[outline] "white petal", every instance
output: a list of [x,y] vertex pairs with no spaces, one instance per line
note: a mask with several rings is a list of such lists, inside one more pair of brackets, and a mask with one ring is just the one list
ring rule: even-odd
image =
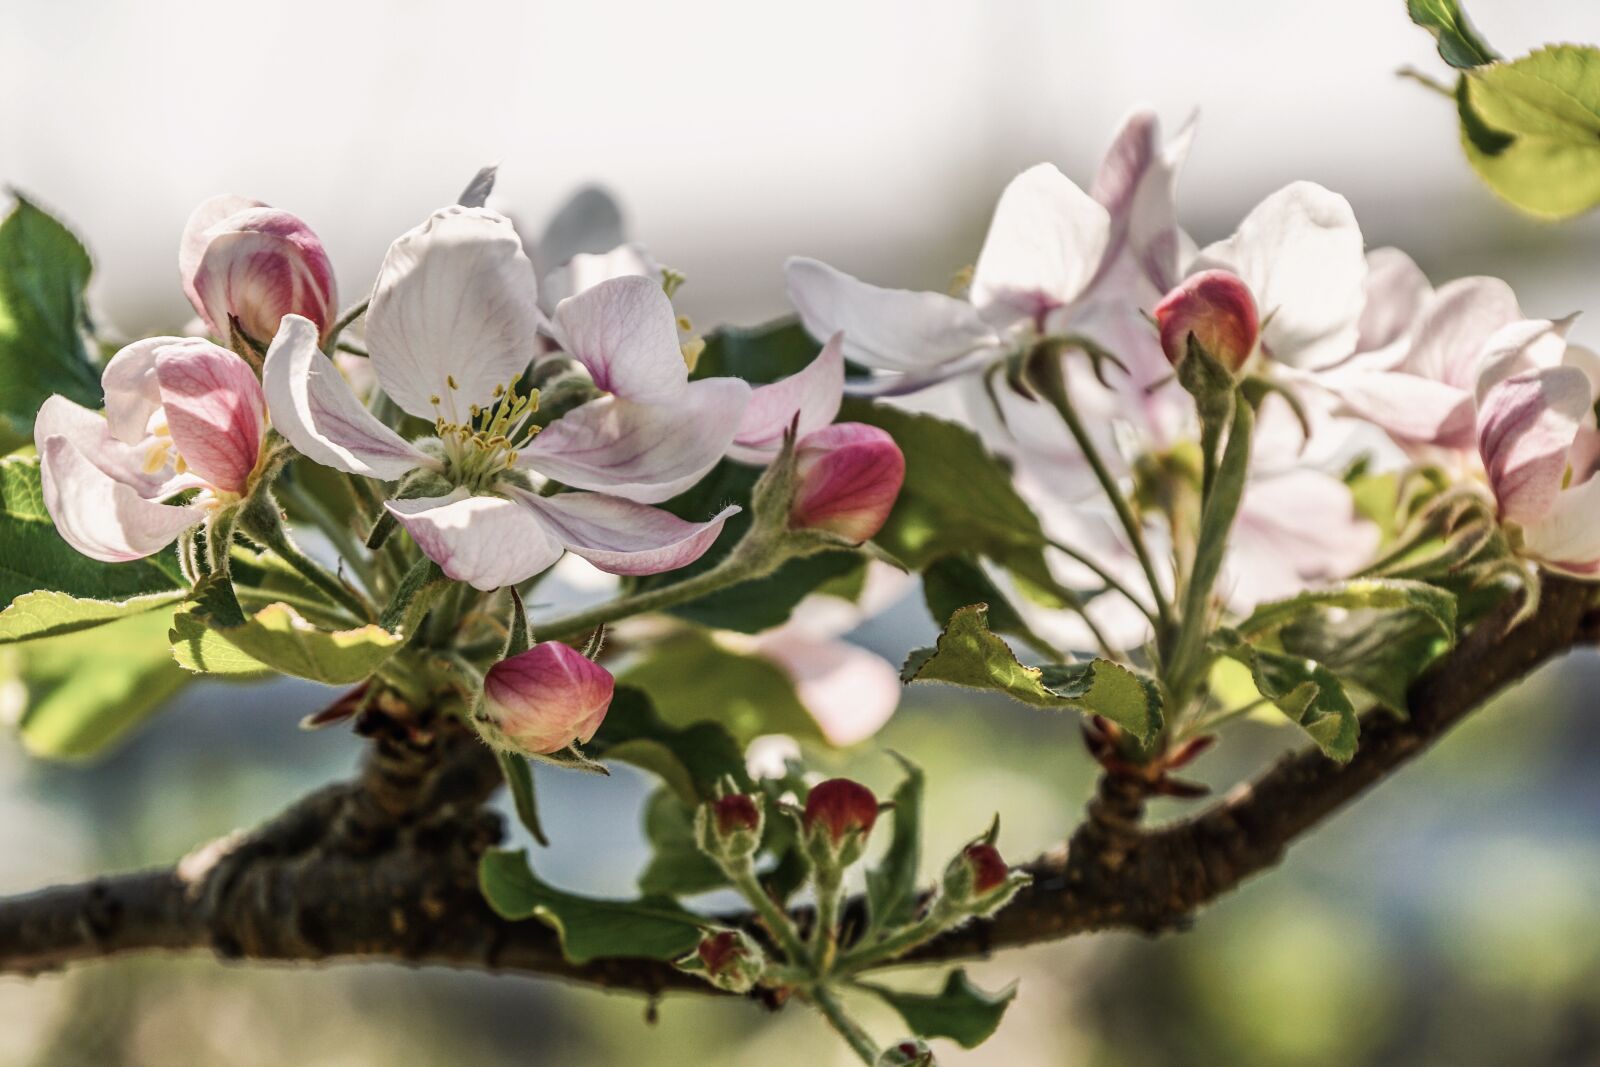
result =
[[421,550],[450,577],[486,591],[518,584],[556,563],[564,550],[537,513],[519,502],[496,496],[470,496],[465,489],[458,489],[449,496],[387,501],[384,505],[409,532]]
[[385,392],[406,412],[431,421],[437,413],[431,398],[440,397],[443,415],[452,422],[466,423],[470,404],[486,405],[495,388],[522,374],[537,351],[537,332],[540,322],[533,268],[509,219],[488,209],[453,206],[436,211],[426,222],[396,240],[385,257],[366,318],[366,337],[373,367]]
[[832,422],[841,407],[844,373],[842,335],[835,334],[811,363],[800,371],[776,382],[754,388],[728,456],[741,463],[762,464],[770,462],[780,451],[785,432],[798,418],[797,439]]
[[735,378],[711,378],[689,384],[681,401],[670,405],[648,405],[609,396],[588,402],[555,421],[519,452],[517,464],[568,485],[649,504],[664,501],[696,483],[728,450],[749,397],[749,385]]
[[1049,311],[1076,301],[1100,269],[1110,238],[1111,221],[1108,212],[1050,164],[1038,164],[1014,178],[1002,193],[972,277],[971,299],[989,323],[1002,328],[1024,320],[1041,321]]
[[161,406],[160,391],[155,372],[157,354],[164,346],[183,342],[186,338],[160,336],[134,342],[122,348],[107,363],[102,374],[106,414],[112,433],[123,442],[133,444],[143,440],[149,433],[150,416]]
[[145,469],[153,450],[164,445],[147,435],[135,444],[124,443],[112,434],[106,418],[59,395],[53,395],[44,402],[35,418],[34,437],[42,454],[44,441],[52,437],[63,437],[72,442],[76,450],[113,480],[129,486],[145,499],[159,499],[199,483],[196,478],[175,479],[170,454],[152,470]]
[[1231,585],[1230,606],[1244,612],[1262,600],[1291,595],[1312,584],[1342,578],[1369,561],[1378,544],[1379,529],[1358,515],[1349,489],[1339,478],[1301,467],[1275,476],[1254,479],[1246,488],[1230,544],[1225,580]]
[[391,481],[418,467],[433,466],[434,462],[379,421],[357,398],[331,361],[317,347],[317,328],[306,318],[286,315],[264,359],[263,382],[272,423],[300,452],[321,464],[349,473]]
[[634,275],[604,281],[559,303],[552,319],[556,335],[566,352],[585,366],[598,387],[621,398],[649,403],[671,403],[682,396],[688,380],[688,370],[680,346],[675,312],[659,281]]
[[1329,366],[1354,352],[1365,297],[1364,286],[1367,269],[1360,230],[1347,200],[1312,182],[1296,182],[1270,195],[1248,214],[1232,237],[1203,249],[1190,271],[1218,268],[1234,271],[1251,287],[1263,320],[1263,341],[1273,358],[1291,366],[1308,369]]
[[44,502],[62,538],[84,555],[106,562],[123,562],[148,556],[171,543],[180,532],[204,518],[204,507],[198,504],[176,506],[145,499],[132,486],[116,480],[90,461],[67,437],[56,435],[41,441],[39,451]]
[[1371,351],[1394,343],[1414,328],[1433,290],[1426,276],[1406,253],[1394,247],[1382,247],[1367,253],[1368,272],[1364,288],[1364,303],[1358,327],[1358,351]]
[[704,523],[689,522],[663,510],[619,498],[592,493],[562,493],[546,497],[512,489],[514,497],[543,517],[546,526],[567,549],[609,573],[623,575],[654,574],[681,568],[703,555],[717,538],[726,520],[741,509],[730,505]]
[[1403,443],[1422,443],[1454,448],[1471,447],[1475,413],[1473,399],[1469,393],[1452,385],[1408,373],[1381,371],[1369,372],[1339,368],[1319,376],[1319,383],[1338,397],[1345,411],[1375,424]]
[[1582,371],[1573,367],[1555,367],[1522,373],[1500,383],[1487,392],[1479,412],[1478,449],[1503,517],[1525,525],[1542,520],[1553,505],[1567,471],[1568,457],[1582,420],[1589,414],[1593,398],[1588,380]]
[[1585,577],[1594,577],[1600,570],[1600,478],[1592,477],[1585,482],[1560,492],[1548,512],[1539,522],[1523,527],[1524,548],[1529,554],[1559,570]]
[[1177,174],[1193,139],[1195,122],[1192,117],[1169,143],[1162,144],[1159,119],[1151,112],[1138,111],[1127,119],[1105,156],[1091,190],[1091,197],[1106,208],[1110,217],[1110,236],[1105,259],[1130,263],[1160,293],[1177,285],[1180,247],[1174,199]]
[[822,341],[842,331],[845,357],[871,368],[904,371],[923,371],[966,355],[977,349],[998,344],[1000,340],[969,302],[939,293],[889,289],[873,286],[814,259],[794,257],[786,263],[786,280],[789,297],[810,334]]
[[1479,365],[1479,356],[1490,336],[1502,327],[1523,318],[1514,293],[1502,280],[1488,277],[1468,277],[1454,280],[1440,287],[1425,307],[1403,367],[1412,373],[1468,390],[1473,387]]
[[1508,324],[1495,331],[1483,345],[1477,361],[1477,374],[1474,390],[1477,403],[1482,404],[1489,391],[1498,384],[1518,374],[1561,365],[1566,351],[1565,335],[1573,319],[1560,320],[1522,320]]

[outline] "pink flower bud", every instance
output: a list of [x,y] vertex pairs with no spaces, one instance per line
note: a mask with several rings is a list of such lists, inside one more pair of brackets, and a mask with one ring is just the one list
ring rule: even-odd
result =
[[809,790],[802,819],[804,829],[809,836],[824,831],[833,845],[838,846],[852,833],[864,838],[870,832],[877,818],[878,801],[869,789],[849,779],[838,778],[821,782]]
[[1159,327],[1161,345],[1168,359],[1175,368],[1187,357],[1190,336],[1215,360],[1237,373],[1253,353],[1258,342],[1260,327],[1255,300],[1249,288],[1238,276],[1223,270],[1207,270],[1191,276],[1167,294],[1155,308],[1153,314]]
[[1025,873],[1012,871],[997,849],[991,844],[981,840],[967,845],[947,866],[942,881],[942,907],[962,913],[980,915],[990,914],[1004,906],[1029,879]]
[[241,197],[221,196],[202,203],[189,218],[179,251],[180,271],[186,295],[215,336],[225,341],[230,337],[230,318],[237,319],[244,334],[263,344],[273,339],[284,314],[299,314],[312,321],[324,338],[338,315],[336,286],[331,263],[317,235],[299,217]]
[[610,673],[575,650],[557,642],[546,642],[494,664],[485,675],[483,713],[479,721],[491,740],[527,754],[548,754],[591,739],[603,720],[611,702],[615,683]]
[[761,824],[761,813],[754,797],[746,794],[731,794],[715,800],[711,806],[718,833],[723,835],[757,830]]
[[905,474],[905,457],[890,435],[877,427],[853,423],[837,423],[814,431],[799,440],[796,453],[797,490],[789,515],[793,528],[824,531],[856,543],[865,542],[882,528],[898,496]]

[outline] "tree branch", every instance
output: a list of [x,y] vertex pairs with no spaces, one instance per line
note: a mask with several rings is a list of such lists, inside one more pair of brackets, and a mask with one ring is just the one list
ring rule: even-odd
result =
[[[373,717],[362,725],[375,742],[358,779],[313,793],[255,832],[212,844],[170,869],[111,877],[0,900],[0,972],[30,973],[129,952],[204,950],[228,958],[292,961],[373,959],[552,975],[595,985],[649,992],[676,989],[711,992],[711,987],[660,962],[615,958],[578,966],[565,960],[554,932],[537,921],[505,922],[489,911],[476,888],[477,859],[501,835],[500,819],[480,806],[500,782],[489,750],[453,722],[423,725]],[[1363,717],[1360,749],[1350,763],[1336,764],[1312,749],[1290,756],[1192,818],[1149,830],[1138,826],[1143,798],[1122,779],[1104,777],[1086,819],[1065,846],[1027,865],[1035,881],[996,917],[951,931],[917,950],[905,962],[952,959],[1114,927],[1154,933],[1183,928],[1199,908],[1280,860],[1290,843],[1421,753],[1465,716],[1534,667],[1600,633],[1600,616],[1590,610],[1593,587],[1551,578],[1536,616],[1507,633],[1514,603],[1486,617],[1412,688],[1408,719],[1379,711]],[[755,926],[752,916],[731,914],[718,920]]]

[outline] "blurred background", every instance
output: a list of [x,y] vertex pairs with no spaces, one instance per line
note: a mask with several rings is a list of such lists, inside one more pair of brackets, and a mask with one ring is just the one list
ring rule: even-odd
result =
[[[349,303],[366,289],[389,240],[453,197],[480,164],[500,162],[500,201],[535,226],[579,182],[601,180],[628,206],[633,234],[690,279],[681,300],[701,328],[782,314],[782,258],[810,253],[880,283],[937,289],[975,256],[997,190],[1022,166],[1050,159],[1085,186],[1122,115],[1148,103],[1174,127],[1198,108],[1201,128],[1180,188],[1184,223],[1201,242],[1223,236],[1262,195],[1293,179],[1315,179],[1350,198],[1370,244],[1404,246],[1435,279],[1489,272],[1510,280],[1529,314],[1554,317],[1592,305],[1600,292],[1600,230],[1594,218],[1552,229],[1512,214],[1479,185],[1460,156],[1451,104],[1394,73],[1402,65],[1443,68],[1399,0],[1331,4],[1173,0],[761,4],[681,0],[675,4],[199,2],[85,5],[9,0],[0,14],[0,177],[68,220],[96,253],[95,302],[102,319],[127,337],[176,330],[191,314],[177,286],[175,246],[188,211],[214,192],[249,194],[302,215],[325,239]],[[941,1047],[941,1063],[1027,1065],[1600,1064],[1600,726],[1592,712],[1600,661],[1582,655],[1543,673],[1296,849],[1284,865],[1205,913],[1192,933],[1153,942],[1115,934],[1004,954],[974,971],[992,989],[1020,975],[1021,992],[998,1035],[975,1053]],[[292,970],[149,958],[25,982],[0,978],[0,1065],[668,1064],[848,1064],[849,1056],[811,1015],[686,997],[665,1002],[650,1026],[644,1001],[530,980],[371,965]],[[247,688],[193,685],[119,750],[91,765],[43,765],[0,736],[0,893],[176,859],[196,843],[267,817],[310,787],[349,772],[359,746],[335,730],[305,735],[294,724],[329,698],[314,685],[283,682]],[[1006,853],[1019,858],[1058,841],[1078,815],[1092,775],[1072,720],[944,692],[912,691],[878,741],[832,761],[879,787],[895,778],[885,747],[910,753],[931,771],[929,856],[941,858],[1003,809]],[[571,889],[617,893],[629,885],[646,856],[637,812],[649,784],[624,768],[608,781],[542,772],[540,787],[554,839],[540,871]],[[1511,56],[1548,41],[1600,41],[1600,6],[1589,0],[1469,0],[1486,39]],[[1199,770],[1223,789],[1296,739],[1249,724]],[[853,635],[895,662],[934,631],[915,596]],[[897,1024],[862,1004],[868,1023],[887,1037]]]

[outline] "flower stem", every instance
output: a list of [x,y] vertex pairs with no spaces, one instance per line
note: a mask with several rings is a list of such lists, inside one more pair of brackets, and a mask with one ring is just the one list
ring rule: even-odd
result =
[[746,858],[724,868],[735,887],[755,909],[784,952],[789,962],[797,966],[805,966],[807,955],[796,928],[788,914],[775,903],[757,878],[750,860]]
[[817,900],[815,927],[812,933],[813,957],[817,974],[824,977],[832,970],[837,952],[838,916],[842,891],[842,872],[837,870],[827,871],[818,869],[816,873],[815,886]]
[[1049,545],[1088,569],[1104,582],[1108,589],[1121,595],[1150,621],[1153,627],[1159,628],[1160,622],[1154,610],[1137,597],[1127,586],[1116,578],[1090,556],[1061,542],[1050,538]]
[[341,556],[357,573],[368,590],[372,589],[372,561],[365,553],[348,524],[340,522],[325,506],[300,485],[289,479],[281,479],[278,485],[280,493],[290,501],[327,536]]
[[820,985],[812,988],[809,992],[810,999],[820,1012],[865,1064],[872,1065],[877,1061],[880,1051],[869,1035],[847,1014],[830,989]]
[[376,613],[365,598],[304,553],[293,541],[284,527],[275,502],[264,491],[249,502],[240,512],[240,526],[250,536],[272,550],[310,582],[329,595],[335,602],[352,611],[357,618],[371,621],[376,618]]

